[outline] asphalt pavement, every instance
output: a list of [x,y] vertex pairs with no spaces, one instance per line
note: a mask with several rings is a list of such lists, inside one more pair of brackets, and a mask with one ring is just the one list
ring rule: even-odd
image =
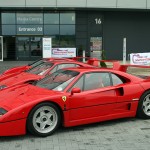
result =
[[[103,122],[86,125],[74,127],[67,128],[61,127],[58,129],[56,133],[48,137],[44,138],[39,137],[35,137],[28,133],[26,135],[20,136],[4,137],[0,137],[0,150],[146,150],[150,149],[150,120],[144,120],[136,118],[124,118],[126,119],[121,119]],[[19,62],[17,61],[3,61],[5,62],[0,62],[0,73],[5,70],[14,66],[23,65],[24,65],[30,62],[24,61]]]

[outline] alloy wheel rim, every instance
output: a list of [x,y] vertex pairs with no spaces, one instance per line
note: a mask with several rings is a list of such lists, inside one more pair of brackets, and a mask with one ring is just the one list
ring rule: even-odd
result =
[[36,110],[33,116],[33,125],[36,130],[40,133],[48,133],[52,131],[56,126],[58,121],[58,118],[57,113],[55,109],[49,106],[43,106]]
[[150,116],[150,94],[149,94],[144,98],[143,103],[143,104],[142,108],[144,112],[147,116]]

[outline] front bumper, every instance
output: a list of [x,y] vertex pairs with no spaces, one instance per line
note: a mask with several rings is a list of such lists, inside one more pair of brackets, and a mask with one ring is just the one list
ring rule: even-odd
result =
[[22,135],[26,134],[26,117],[25,119],[17,120],[8,122],[0,123],[0,136],[9,136]]

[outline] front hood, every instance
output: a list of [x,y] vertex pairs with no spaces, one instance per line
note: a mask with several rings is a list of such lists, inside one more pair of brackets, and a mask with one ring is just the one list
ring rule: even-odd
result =
[[61,92],[49,90],[45,89],[35,86],[28,84],[30,85],[26,85],[18,86],[8,89],[5,90],[0,92],[0,107],[7,108],[5,109],[10,110],[12,109],[20,106],[24,104],[29,103],[36,100],[45,100],[53,97],[54,96],[61,94]]
[[0,87],[2,85],[6,85],[7,87],[19,84],[24,83],[28,81],[34,80],[38,80],[43,77],[38,75],[33,74],[29,74],[29,73],[24,72],[22,73],[21,73],[15,76],[7,78],[7,79],[0,81]]

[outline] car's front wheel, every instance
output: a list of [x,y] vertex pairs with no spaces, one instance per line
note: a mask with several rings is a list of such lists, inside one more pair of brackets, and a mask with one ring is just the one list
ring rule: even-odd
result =
[[150,91],[148,91],[144,93],[141,97],[138,105],[137,114],[138,117],[146,119],[150,119]]
[[51,103],[41,103],[33,108],[30,113],[27,120],[27,127],[29,131],[30,132],[35,135],[40,136],[46,136],[50,135],[57,129],[60,124],[61,116],[60,112],[57,106]]

